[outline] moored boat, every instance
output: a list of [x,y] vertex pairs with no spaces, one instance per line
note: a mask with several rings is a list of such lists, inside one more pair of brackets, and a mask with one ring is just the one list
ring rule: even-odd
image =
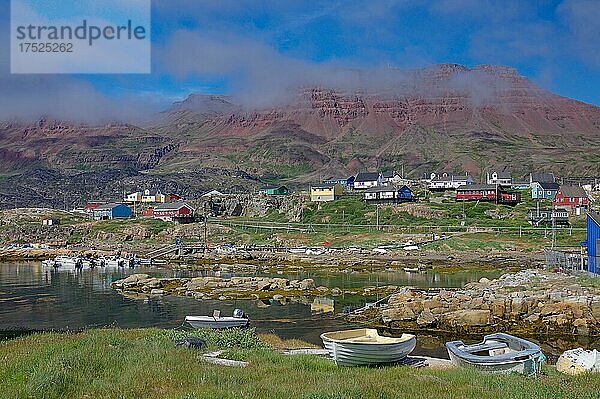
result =
[[221,316],[220,311],[216,310],[214,311],[212,316],[185,316],[185,323],[187,323],[194,328],[199,329],[203,328],[220,329],[239,327],[246,327],[249,323],[249,319],[241,309],[235,309],[232,316]]
[[321,338],[331,357],[337,365],[346,366],[353,366],[383,364],[395,363],[402,360],[413,351],[416,345],[416,339],[415,335],[409,334],[404,334],[400,337],[392,337],[380,336],[376,329],[363,328],[359,329],[322,333]]
[[462,366],[473,366],[485,371],[503,373],[515,372],[527,375],[535,375],[539,373],[545,358],[539,346],[531,342],[518,337],[503,333],[497,333],[486,335],[481,343],[468,345],[463,343],[463,341],[455,341],[447,342],[446,345],[450,359],[455,365]]

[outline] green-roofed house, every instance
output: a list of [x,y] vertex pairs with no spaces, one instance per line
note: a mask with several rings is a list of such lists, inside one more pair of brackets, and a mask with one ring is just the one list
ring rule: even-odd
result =
[[276,196],[287,195],[290,193],[287,187],[285,186],[267,186],[260,189],[259,193],[261,193],[270,196]]

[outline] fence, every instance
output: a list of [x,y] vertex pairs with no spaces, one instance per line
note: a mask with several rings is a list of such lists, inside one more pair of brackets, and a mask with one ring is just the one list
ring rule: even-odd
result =
[[587,256],[581,252],[581,248],[556,248],[554,249],[545,249],[545,258],[546,266],[552,268],[558,268],[562,270],[575,270],[582,271],[587,270]]
[[[270,222],[249,219],[245,220],[211,219],[209,222],[235,228],[261,230],[297,232],[307,233],[316,232],[339,233],[370,232],[374,231],[413,234],[434,234],[485,233],[501,233],[519,235],[538,235],[548,237],[552,236],[552,227],[516,226],[472,226],[450,225],[425,225],[347,224],[305,223],[294,223]],[[555,235],[562,235],[566,234],[571,235],[575,232],[585,232],[586,228],[560,227],[555,227]]]

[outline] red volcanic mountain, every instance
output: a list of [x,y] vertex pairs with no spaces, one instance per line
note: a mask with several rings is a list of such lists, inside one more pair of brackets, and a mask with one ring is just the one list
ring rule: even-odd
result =
[[300,183],[332,175],[345,175],[363,170],[402,169],[413,177],[432,170],[469,171],[477,177],[492,169],[507,170],[518,176],[533,171],[553,171],[560,175],[600,175],[599,156],[595,146],[600,136],[600,108],[553,94],[538,87],[512,69],[498,66],[465,67],[457,65],[440,65],[421,70],[407,71],[387,70],[380,74],[353,76],[347,84],[325,87],[307,87],[292,94],[284,101],[267,108],[252,110],[227,97],[192,95],[162,114],[158,122],[144,127],[119,124],[96,127],[44,120],[35,125],[0,124],[0,169],[6,175],[0,196],[6,204],[19,199],[7,185],[15,181],[30,192],[29,199],[39,197],[38,181],[27,180],[43,171],[45,180],[68,186],[70,182],[93,181],[97,186],[89,195],[101,191],[114,193],[141,186],[169,186],[192,195],[206,188],[241,188],[260,184],[254,178]]

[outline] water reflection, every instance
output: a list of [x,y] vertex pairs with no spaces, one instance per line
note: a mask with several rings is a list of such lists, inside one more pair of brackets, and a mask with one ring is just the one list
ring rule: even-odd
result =
[[[253,267],[236,268],[231,266],[195,272],[160,269],[136,269],[108,268],[71,272],[44,268],[38,263],[0,263],[0,320],[4,337],[13,335],[9,330],[59,330],[106,326],[115,326],[127,328],[152,327],[172,328],[180,325],[186,315],[207,315],[219,308],[224,315],[230,315],[234,308],[240,308],[250,315],[251,325],[261,332],[273,332],[285,338],[296,338],[319,344],[321,332],[352,327],[338,317],[333,317],[345,310],[352,310],[376,299],[355,295],[342,295],[331,298],[302,297],[283,300],[202,300],[175,296],[121,295],[109,287],[111,283],[134,272],[141,272],[160,277],[220,276],[226,278],[234,276],[268,276],[292,279],[313,278],[316,284],[348,290],[369,285],[410,285],[420,287],[458,287],[485,276],[490,278],[497,277],[502,272],[466,272],[450,274],[430,273],[409,273],[402,271],[346,272],[322,272],[274,273]],[[449,339],[461,339],[465,337],[418,335],[418,346],[415,354],[445,356],[444,342]],[[600,342],[596,340],[578,342],[554,339],[550,342],[543,342],[542,347],[551,358],[565,350],[578,346],[589,348],[600,348]],[[482,337],[472,337],[473,343]]]

